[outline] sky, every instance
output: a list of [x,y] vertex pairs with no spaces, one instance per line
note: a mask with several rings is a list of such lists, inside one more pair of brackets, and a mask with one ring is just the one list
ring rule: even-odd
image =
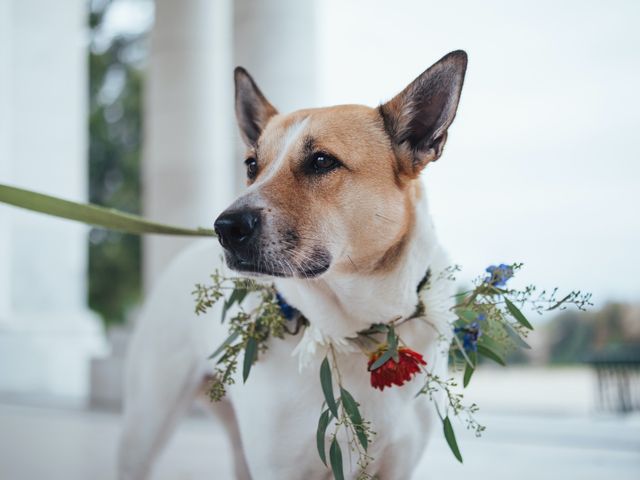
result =
[[592,291],[596,305],[611,300],[640,301],[640,193],[640,131],[640,2],[611,1],[459,2],[328,0],[319,3],[317,21],[319,33],[319,104],[361,103],[373,106],[393,96],[421,72],[451,50],[466,49],[470,59],[458,115],[451,129],[443,157],[424,171],[431,208],[441,240],[457,264],[464,266],[463,278],[475,277],[490,263],[525,262],[525,267],[516,283]]

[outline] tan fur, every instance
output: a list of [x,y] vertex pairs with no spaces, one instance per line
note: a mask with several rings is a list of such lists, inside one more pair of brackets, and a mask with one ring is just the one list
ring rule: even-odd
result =
[[[260,195],[275,213],[287,217],[288,223],[300,233],[301,241],[331,243],[331,238],[343,240],[343,244],[360,246],[357,251],[343,251],[340,258],[335,259],[334,268],[344,272],[356,271],[382,274],[392,268],[401,257],[413,220],[415,189],[413,179],[400,176],[398,162],[378,110],[356,104],[317,109],[301,110],[288,115],[275,115],[268,122],[255,148],[248,148],[247,157],[256,157],[259,167],[256,180],[248,182],[258,184],[281,152],[282,139],[290,128],[306,119],[305,128],[288,151],[287,156],[277,172],[273,173],[267,182],[259,186]],[[322,177],[310,178],[301,173],[301,164],[308,153],[305,149],[312,140],[314,150],[328,153],[339,159],[345,166]],[[328,237],[320,239],[319,234]]]

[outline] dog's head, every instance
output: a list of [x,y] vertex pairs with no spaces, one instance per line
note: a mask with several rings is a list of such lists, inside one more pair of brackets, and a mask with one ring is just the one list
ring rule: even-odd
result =
[[465,75],[467,56],[462,50],[447,55],[423,73],[393,99],[377,108],[353,105],[303,110],[284,115],[277,112],[244,69],[237,67],[235,74],[237,119],[247,150],[245,161],[248,189],[215,221],[215,230],[224,249],[228,266],[238,271],[275,276],[309,278],[320,276],[328,271],[383,271],[390,268],[400,256],[414,221],[414,204],[421,191],[415,180],[426,165],[441,156],[449,127],[454,119]]

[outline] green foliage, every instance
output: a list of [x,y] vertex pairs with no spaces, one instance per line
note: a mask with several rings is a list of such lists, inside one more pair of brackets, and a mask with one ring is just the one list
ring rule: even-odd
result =
[[631,350],[640,351],[640,335],[637,328],[639,311],[637,307],[621,303],[609,303],[598,309],[587,312],[565,311],[557,315],[547,324],[545,328],[549,342],[549,362],[553,364],[570,364],[583,362],[596,354],[600,356],[615,355],[619,352],[626,352]]
[[331,466],[334,477],[335,480],[344,480],[342,454],[340,445],[336,438],[334,437],[331,443],[330,450],[330,458]]
[[331,413],[327,408],[320,416],[316,436],[316,440],[318,452],[321,460],[326,466],[326,461],[325,442],[326,432],[332,418]]
[[[110,2],[93,2],[89,18],[91,39],[89,58],[89,202],[133,213],[140,213],[140,188],[139,171],[142,129],[142,70],[135,58],[144,57],[144,35],[123,35],[107,40],[101,33],[101,27]],[[89,306],[100,314],[107,325],[125,322],[127,311],[139,302],[141,290],[141,241],[138,236],[93,228],[90,234],[89,255]]]
[[[226,387],[235,383],[235,375],[240,355],[244,353],[242,369],[243,382],[247,381],[252,367],[258,359],[259,353],[267,351],[267,342],[270,337],[283,338],[285,331],[285,320],[278,307],[273,287],[260,284],[252,280],[243,278],[226,278],[217,271],[210,277],[212,282],[210,285],[197,284],[193,293],[196,301],[195,312],[199,315],[205,313],[219,301],[224,301],[222,322],[226,322],[226,315],[235,304],[239,309],[228,321],[230,335],[208,358],[214,359],[218,358],[212,381],[209,387],[209,396],[214,401],[220,401],[226,394]],[[258,297],[257,307],[247,311],[242,303],[252,293]]]
[[453,428],[450,421],[448,416],[443,419],[443,430],[445,438],[450,448],[457,460],[461,463],[463,462],[463,459],[459,449]]
[[[324,445],[327,428],[333,420],[334,426],[329,455],[332,472],[336,480],[343,477],[342,451],[337,437],[340,430],[344,431],[348,449],[357,455],[357,464],[360,470],[357,480],[368,480],[372,478],[367,471],[367,467],[372,459],[367,453],[368,447],[375,433],[371,428],[370,422],[364,420],[359,409],[359,405],[348,390],[343,386],[333,347],[329,347],[330,356],[326,356],[321,364],[320,371],[320,382],[328,409],[321,414],[316,435],[318,452],[321,460],[326,464]],[[340,392],[340,398],[336,402],[333,392],[333,386],[334,378]],[[333,369],[336,375],[331,374]]]
[[320,370],[320,379],[321,385],[326,403],[329,409],[335,418],[338,418],[338,409],[337,404],[334,397],[333,390],[333,382],[332,378],[331,369],[328,358],[325,357],[321,365]]

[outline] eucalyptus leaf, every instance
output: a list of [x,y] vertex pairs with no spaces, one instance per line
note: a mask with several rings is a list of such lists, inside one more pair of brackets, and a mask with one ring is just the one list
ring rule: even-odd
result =
[[320,416],[318,425],[317,430],[316,437],[317,449],[321,460],[326,466],[325,438],[326,436],[326,431],[330,422],[331,418],[331,413],[329,410],[325,410]]
[[244,357],[243,370],[243,382],[245,383],[248,378],[250,371],[257,356],[258,344],[255,338],[249,337],[246,344]]
[[518,308],[505,296],[504,298],[507,308],[510,313],[518,322],[529,330],[533,330],[533,326],[530,323]]
[[369,368],[369,371],[373,371],[377,369],[387,362],[387,361],[391,359],[393,354],[391,350],[387,349]]
[[244,288],[235,288],[229,297],[225,302],[223,307],[221,319],[221,323],[224,323],[225,318],[228,311],[235,303],[241,304],[244,299],[248,293],[248,289]]
[[396,363],[399,363],[398,342],[398,338],[393,327],[390,325],[387,334],[388,351],[390,351],[393,358]]
[[380,333],[385,333],[387,332],[389,327],[387,325],[383,324],[372,324],[370,327],[357,333],[365,335],[371,334]]
[[503,366],[506,366],[506,362],[504,360],[500,355],[484,345],[479,344],[477,347],[478,354],[480,354],[490,359]]
[[338,411],[336,402],[334,397],[333,390],[331,369],[328,358],[326,356],[321,365],[320,370],[320,377],[321,385],[326,402],[329,409],[335,418],[338,418]]
[[345,389],[341,387],[341,398],[342,404],[346,412],[354,426],[357,436],[364,450],[367,451],[368,445],[368,439],[364,429],[363,421],[357,403],[349,392]]
[[460,452],[456,439],[454,431],[448,416],[444,418],[443,423],[444,436],[452,452],[456,458],[460,463],[463,463],[463,459]]
[[[463,378],[463,387],[465,387],[466,388],[469,383],[472,376],[475,371],[475,367],[472,366],[471,363],[466,363]],[[474,352],[470,352],[469,356],[471,361],[474,365],[478,365],[476,363],[476,353]]]
[[330,460],[331,466],[335,480],[344,480],[342,454],[340,446],[336,438],[334,437],[331,444],[330,449]]
[[209,359],[213,359],[215,358],[223,352],[226,348],[226,347],[232,343],[237,339],[240,334],[240,330],[237,330],[232,333],[229,336],[208,358]]

